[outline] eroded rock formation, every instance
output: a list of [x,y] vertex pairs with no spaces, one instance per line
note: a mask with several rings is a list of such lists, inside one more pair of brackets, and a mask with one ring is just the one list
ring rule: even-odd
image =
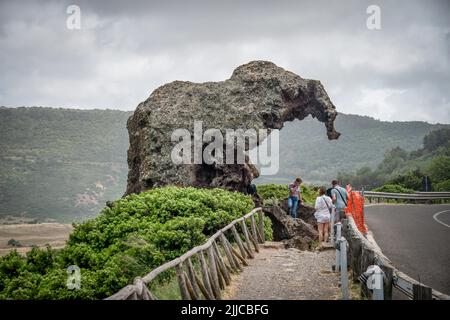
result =
[[272,223],[273,236],[275,241],[283,241],[286,247],[294,247],[303,250],[309,250],[312,242],[318,238],[318,233],[314,227],[300,218],[292,219],[281,207],[274,205],[276,206],[263,207],[264,213],[271,219]]
[[176,81],[162,86],[155,90],[146,101],[140,103],[134,113],[129,119],[127,125],[130,141],[128,156],[129,173],[126,194],[138,193],[149,188],[170,184],[187,186],[216,187],[244,191],[253,179],[259,176],[258,170],[252,163],[238,164],[174,164],[171,160],[171,152],[175,143],[170,141],[174,129],[183,128],[193,132],[194,121],[203,121],[204,130],[209,128],[226,129],[281,129],[285,121],[301,120],[310,115],[325,123],[326,131],[329,139],[338,139],[339,133],[334,130],[334,121],[337,113],[320,81],[304,79],[267,61],[254,61],[236,68],[230,79],[219,82],[195,83],[184,81]]

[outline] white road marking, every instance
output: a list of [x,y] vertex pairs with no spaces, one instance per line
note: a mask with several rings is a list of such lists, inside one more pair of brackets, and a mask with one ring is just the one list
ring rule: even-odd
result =
[[434,214],[433,217],[434,220],[443,225],[449,228],[450,228],[450,225],[447,224],[437,219],[437,216],[442,213],[446,212],[450,212],[450,210],[445,210]]

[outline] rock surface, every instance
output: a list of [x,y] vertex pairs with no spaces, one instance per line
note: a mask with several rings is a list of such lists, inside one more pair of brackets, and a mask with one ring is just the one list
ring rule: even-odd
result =
[[294,219],[289,216],[284,210],[277,206],[271,206],[269,207],[263,207],[264,213],[271,219],[272,223],[273,236],[275,241],[283,241],[286,247],[293,247],[302,250],[309,250],[312,241],[318,239],[318,232],[314,227],[300,218]]
[[236,68],[230,79],[218,82],[195,83],[184,81],[175,81],[157,88],[146,101],[139,104],[127,124],[130,142],[128,153],[128,162],[129,170],[126,194],[138,193],[149,188],[172,184],[185,186],[216,187],[244,191],[254,178],[258,177],[259,173],[255,166],[247,161],[243,164],[174,164],[171,160],[171,153],[175,143],[171,141],[172,132],[176,129],[186,129],[193,134],[194,121],[203,121],[203,130],[215,128],[224,132],[225,128],[236,129],[281,129],[285,121],[301,120],[310,115],[325,123],[328,139],[338,139],[339,133],[334,130],[334,121],[337,114],[335,107],[329,98],[320,81],[304,79],[267,61],[254,61]]

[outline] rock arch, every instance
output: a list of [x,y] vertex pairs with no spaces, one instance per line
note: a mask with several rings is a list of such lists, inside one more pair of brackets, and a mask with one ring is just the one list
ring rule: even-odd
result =
[[218,82],[194,83],[186,81],[175,81],[164,85],[156,89],[147,100],[139,104],[134,113],[128,120],[127,127],[129,132],[130,146],[128,152],[128,162],[129,170],[126,194],[138,193],[149,188],[171,184],[186,186],[216,187],[244,191],[254,178],[258,177],[259,173],[255,166],[250,163],[229,165],[225,164],[185,164],[177,165],[172,163],[170,155],[174,145],[171,141],[171,133],[178,128],[184,128],[192,132],[194,121],[202,121],[205,126],[222,130],[226,128],[237,129],[281,129],[285,121],[301,120],[310,115],[325,123],[328,139],[337,139],[340,134],[334,130],[334,122],[337,112],[320,81],[305,79],[270,62],[264,61],[254,61],[236,68],[230,79]]

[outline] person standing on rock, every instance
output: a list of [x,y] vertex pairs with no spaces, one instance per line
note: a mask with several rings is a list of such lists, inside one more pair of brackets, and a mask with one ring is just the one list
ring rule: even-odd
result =
[[314,216],[317,221],[319,237],[319,246],[322,246],[322,242],[327,242],[328,238],[329,229],[329,225],[331,217],[332,208],[333,204],[332,203],[332,199],[326,195],[326,188],[322,186],[319,189],[319,195],[316,199],[315,206],[315,211]]
[[297,216],[297,209],[299,201],[300,203],[302,202],[301,193],[301,187],[302,179],[298,176],[293,183],[289,185],[289,191],[288,206],[290,210],[290,214],[292,218],[296,218]]
[[332,201],[335,206],[336,210],[335,218],[334,222],[336,223],[341,221],[341,220],[345,218],[345,208],[347,207],[347,203],[348,195],[346,189],[340,186],[338,180],[333,180],[332,183],[332,187],[331,193],[332,197]]

